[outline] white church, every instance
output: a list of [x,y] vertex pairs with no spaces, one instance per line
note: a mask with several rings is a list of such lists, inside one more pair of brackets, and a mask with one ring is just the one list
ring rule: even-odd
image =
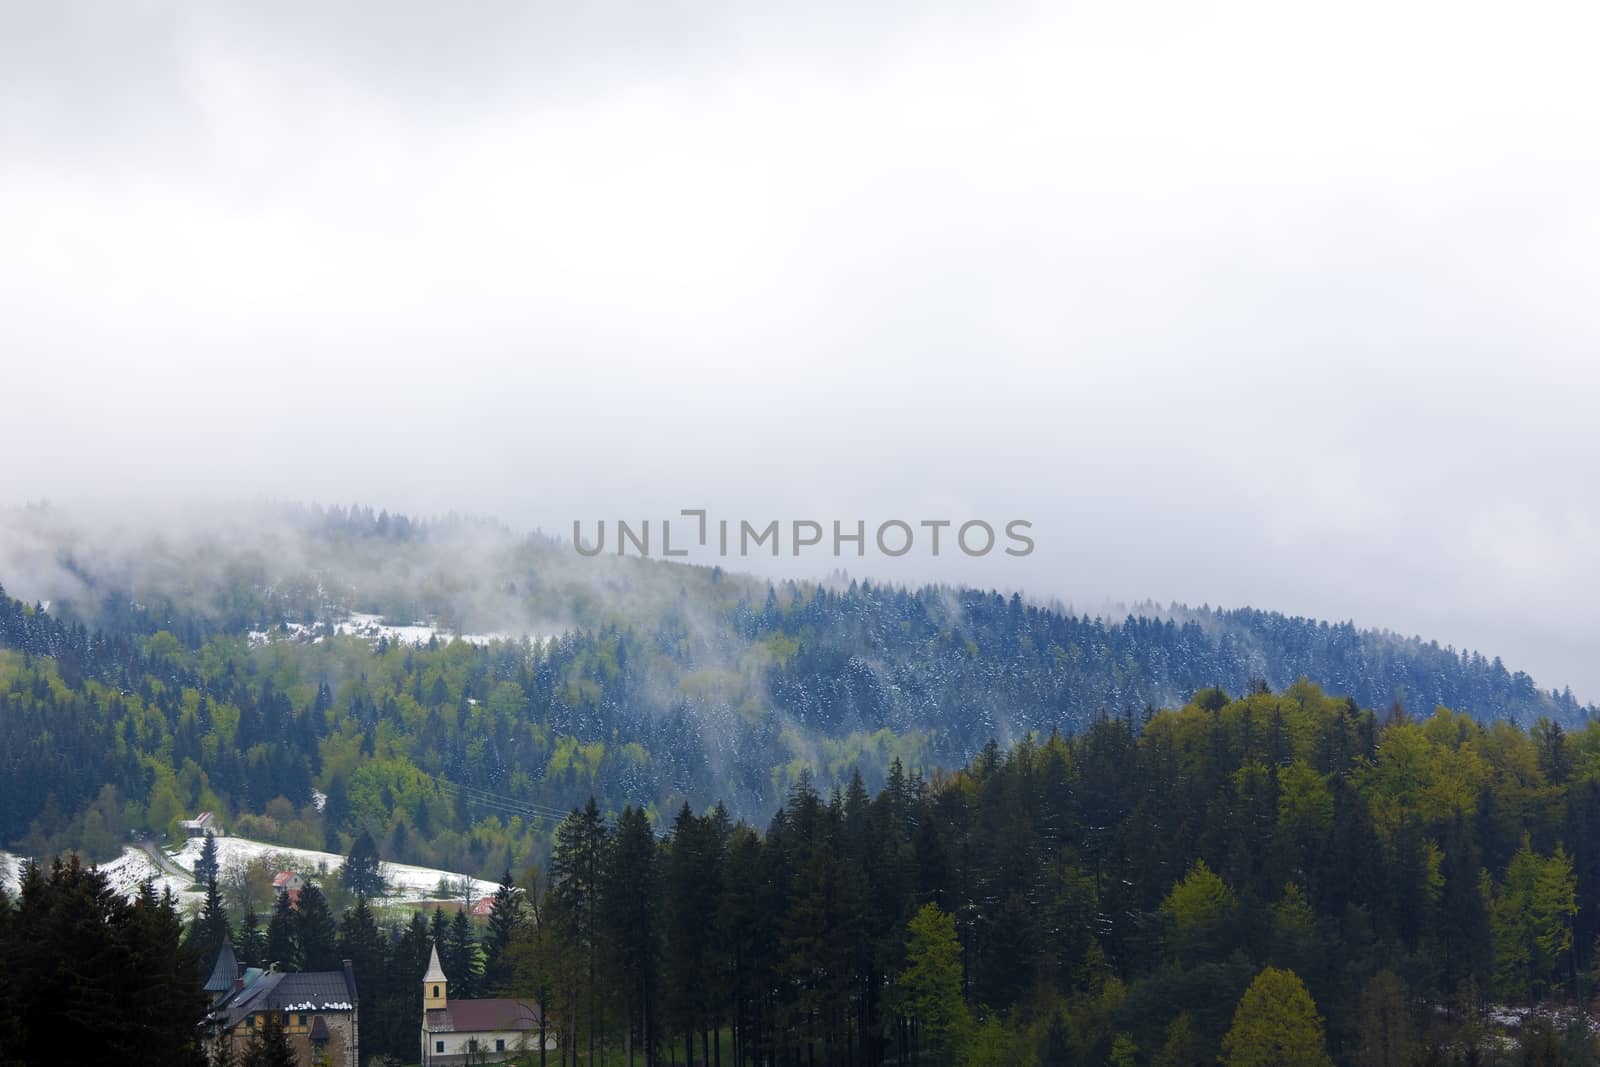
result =
[[[421,1067],[452,1067],[456,1065],[500,1062],[523,1051],[538,1051],[541,1011],[536,1003],[511,998],[450,999],[448,995],[448,978],[442,970],[436,943],[431,952],[429,966],[423,978],[423,1015],[421,1033]],[[546,1037],[545,1048],[554,1049],[556,1045],[553,1034]]]

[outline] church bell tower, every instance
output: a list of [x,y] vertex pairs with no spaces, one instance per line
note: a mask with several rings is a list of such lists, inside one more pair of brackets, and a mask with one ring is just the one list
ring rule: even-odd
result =
[[442,1009],[447,1008],[447,979],[442,969],[436,943],[432,947],[428,969],[423,978],[423,1010]]

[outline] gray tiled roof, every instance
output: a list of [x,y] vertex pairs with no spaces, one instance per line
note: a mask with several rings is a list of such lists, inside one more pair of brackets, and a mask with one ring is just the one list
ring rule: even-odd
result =
[[219,951],[212,973],[203,988],[216,999],[233,990],[239,974],[237,960],[231,945],[224,941]]
[[357,1001],[353,981],[348,983],[344,971],[300,973],[268,973],[218,1008],[219,1020],[223,1028],[232,1028],[247,1015],[263,1011],[318,1012],[352,1011]]

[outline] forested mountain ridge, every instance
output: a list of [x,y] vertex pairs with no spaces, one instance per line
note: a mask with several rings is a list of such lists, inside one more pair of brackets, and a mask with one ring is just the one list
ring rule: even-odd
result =
[[[228,938],[245,964],[314,971],[351,959],[361,991],[362,1053],[412,1056],[430,945],[437,944],[455,998],[495,991],[536,999],[563,1059],[763,1065],[1063,1065],[1285,1067],[1580,1067],[1600,1061],[1590,1010],[1600,968],[1600,721],[1570,734],[1548,721],[1527,730],[1440,709],[1426,717],[1375,714],[1307,683],[1233,700],[1213,688],[1142,723],[1102,718],[1080,734],[987,745],[967,766],[923,776],[894,764],[876,795],[857,777],[824,794],[802,773],[764,828],[685,806],[657,824],[631,805],[609,818],[592,799],[559,822],[547,864],[505,877],[486,920],[375,913],[355,880],[341,877],[342,919],[319,888],[307,887],[296,911],[283,898],[266,921],[243,895],[208,881],[206,903],[179,945],[177,916],[147,890],[136,904],[150,919],[130,926],[98,917],[122,909],[99,875],[65,863],[25,873],[17,905],[0,892],[0,949],[20,995],[0,1005],[0,1030],[15,1048],[43,1053],[55,1022],[100,995],[119,1019],[149,1006],[116,993],[116,969],[73,970],[71,950],[93,940],[153,956],[174,976],[167,1011],[184,1019],[181,974]],[[152,1038],[173,1051],[139,1062],[192,1062],[193,1031],[172,1024]]]
[[[585,560],[543,537],[519,538],[492,523],[455,519],[426,523],[359,510],[286,509],[256,523],[265,532],[121,541],[118,553],[44,512],[12,518],[10,563],[55,571],[49,610],[0,596],[0,763],[0,841],[45,854],[55,845],[104,847],[117,829],[165,830],[175,816],[201,806],[260,820],[255,831],[288,844],[333,848],[362,828],[374,832],[390,857],[492,875],[525,859],[537,813],[568,809],[592,794],[612,813],[631,803],[656,813],[722,801],[735,816],[763,820],[807,767],[824,788],[858,770],[875,786],[896,756],[909,767],[960,766],[990,740],[1081,731],[1102,716],[1137,718],[1212,685],[1237,693],[1307,678],[1370,708],[1457,708],[1484,720],[1581,722],[1592,710],[1490,660],[1417,640],[1265,612],[1170,609],[1108,622],[970,589],[767,583],[713,569],[634,559]],[[546,631],[544,639],[404,642],[334,633],[339,615],[357,610],[464,631]],[[313,787],[329,797],[325,812],[309,806]]]
[[1226,1064],[1236,1067],[1587,1065],[1600,1059],[1589,1006],[1600,974],[1600,722],[1570,734],[1548,721],[1526,730],[1441,709],[1426,717],[1374,714],[1306,683],[1231,700],[1216,689],[1139,724],[1105,718],[1078,735],[987,746],[966,767],[925,780],[894,768],[876,796],[856,778],[827,797],[802,778],[762,835],[720,812],[680,810],[659,847],[636,810],[609,821],[590,804],[559,829],[547,884],[532,884],[541,918],[507,940],[512,987],[543,999],[562,1044],[618,1048],[634,1034],[686,1051],[731,1027],[741,1063]]

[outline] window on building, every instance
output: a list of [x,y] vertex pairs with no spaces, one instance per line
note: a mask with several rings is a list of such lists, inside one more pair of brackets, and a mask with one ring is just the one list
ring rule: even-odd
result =
[[496,1039],[496,1052],[505,1052],[505,1039]]
[[436,983],[432,990],[432,996],[437,999],[440,995],[440,988]]
[[436,1043],[436,1053],[443,1053],[445,1049],[445,1044],[443,1040],[438,1040]]
[[246,1028],[253,1029],[256,1024],[255,1015],[247,1015],[244,1020]]
[[302,1027],[306,1025],[306,1014],[297,1014],[297,1025]]
[[478,1040],[475,1038],[469,1038],[468,1047],[470,1052],[476,1052],[478,1049]]

